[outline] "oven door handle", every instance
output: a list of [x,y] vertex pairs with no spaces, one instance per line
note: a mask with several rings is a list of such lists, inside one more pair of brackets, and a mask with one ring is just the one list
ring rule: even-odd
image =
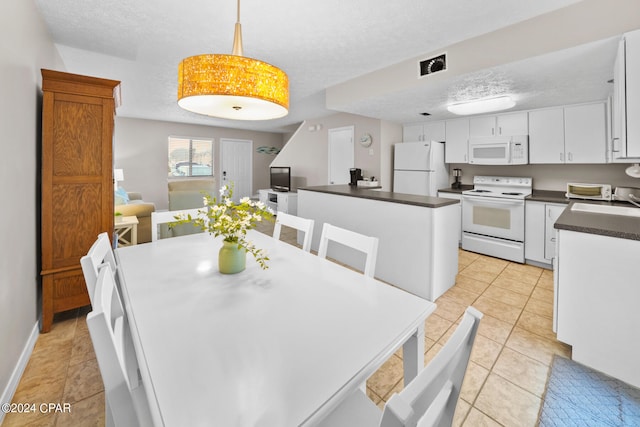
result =
[[489,204],[496,205],[494,204],[506,205],[510,205],[515,206],[524,205],[525,202],[524,199],[509,199],[484,196],[478,196],[462,195],[463,200],[467,200],[474,203],[478,203],[487,205]]

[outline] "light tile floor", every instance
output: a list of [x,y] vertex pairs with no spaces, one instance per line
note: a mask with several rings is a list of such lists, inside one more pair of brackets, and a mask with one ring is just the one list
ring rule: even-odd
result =
[[[425,363],[432,359],[455,329],[466,307],[471,305],[484,312],[461,393],[454,422],[455,426],[535,426],[553,354],[570,357],[570,347],[557,341],[551,328],[553,307],[553,279],[551,271],[459,250],[459,273],[455,285],[437,300],[438,308],[426,322]],[[2,426],[104,426],[104,396],[101,379],[85,321],[89,307],[57,315],[51,333],[40,335],[14,398],[15,403],[71,403],[71,413],[49,413],[7,414]],[[381,407],[390,396],[402,388],[402,351],[398,351],[367,381],[367,391],[370,398]],[[295,243],[296,232],[284,226],[281,239]],[[265,224],[261,231],[271,235],[272,224]]]

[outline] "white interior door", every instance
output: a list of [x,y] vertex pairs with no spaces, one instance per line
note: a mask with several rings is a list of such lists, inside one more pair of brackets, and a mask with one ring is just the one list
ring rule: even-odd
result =
[[329,165],[328,164],[329,175],[328,180],[329,184],[348,184],[350,181],[350,174],[349,169],[354,167],[354,126],[348,126],[339,128],[329,129],[328,133]]
[[241,197],[250,197],[252,193],[252,141],[248,140],[221,139],[221,179],[222,185],[229,185],[233,184],[233,199],[236,203]]

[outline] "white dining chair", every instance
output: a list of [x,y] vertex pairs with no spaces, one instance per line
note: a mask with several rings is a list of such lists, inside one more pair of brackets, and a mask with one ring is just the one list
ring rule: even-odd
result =
[[342,403],[321,422],[321,427],[408,427],[451,426],[462,384],[479,324],[483,314],[472,307],[468,307],[460,324],[454,333],[430,363],[401,391],[392,395],[385,405],[382,411],[359,389],[346,398]]
[[87,316],[86,320],[104,385],[106,426],[149,426],[153,425],[151,413],[144,385],[141,381],[132,384],[128,373],[137,367],[135,352],[124,310],[113,276],[110,266],[106,264],[99,270],[92,310]]
[[176,216],[181,215],[191,215],[191,217],[195,217],[199,216],[199,211],[202,209],[195,208],[189,209],[170,211],[151,212],[151,241],[154,242],[158,240],[158,226],[162,224],[167,224],[176,221]]
[[80,261],[90,301],[93,304],[96,283],[100,266],[106,263],[111,267],[111,271],[115,273],[117,269],[114,253],[107,232],[99,233],[97,240],[93,244],[86,255],[81,257]]
[[318,252],[318,256],[326,259],[329,241],[333,241],[344,245],[365,253],[366,259],[363,273],[369,277],[374,277],[379,238],[375,237],[365,236],[365,235],[325,223],[322,230]]
[[277,212],[273,233],[273,237],[276,239],[280,239],[281,229],[283,225],[300,231],[304,233],[304,238],[302,248],[305,251],[310,252],[312,236],[314,225],[314,220],[291,215],[283,212]]

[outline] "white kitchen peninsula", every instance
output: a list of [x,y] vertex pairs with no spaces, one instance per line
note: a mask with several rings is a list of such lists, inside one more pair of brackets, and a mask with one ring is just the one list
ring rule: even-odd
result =
[[[323,224],[327,223],[379,238],[379,245],[375,277],[433,302],[454,284],[458,268],[458,238],[461,218],[457,200],[356,188],[345,185],[330,185],[298,189],[298,216],[316,220],[311,248],[317,251]],[[361,270],[364,264],[364,257],[338,245],[330,246],[328,255]]]
[[[627,216],[582,212],[571,209],[575,203],[571,203],[557,220],[554,226],[558,232],[557,246],[558,250],[557,269],[555,270],[557,339],[572,346],[572,359],[640,388],[640,370],[638,366],[640,352],[638,303],[640,299],[640,287],[638,283],[638,260],[640,256],[640,218]],[[597,204],[611,206],[616,204],[603,202]]]

